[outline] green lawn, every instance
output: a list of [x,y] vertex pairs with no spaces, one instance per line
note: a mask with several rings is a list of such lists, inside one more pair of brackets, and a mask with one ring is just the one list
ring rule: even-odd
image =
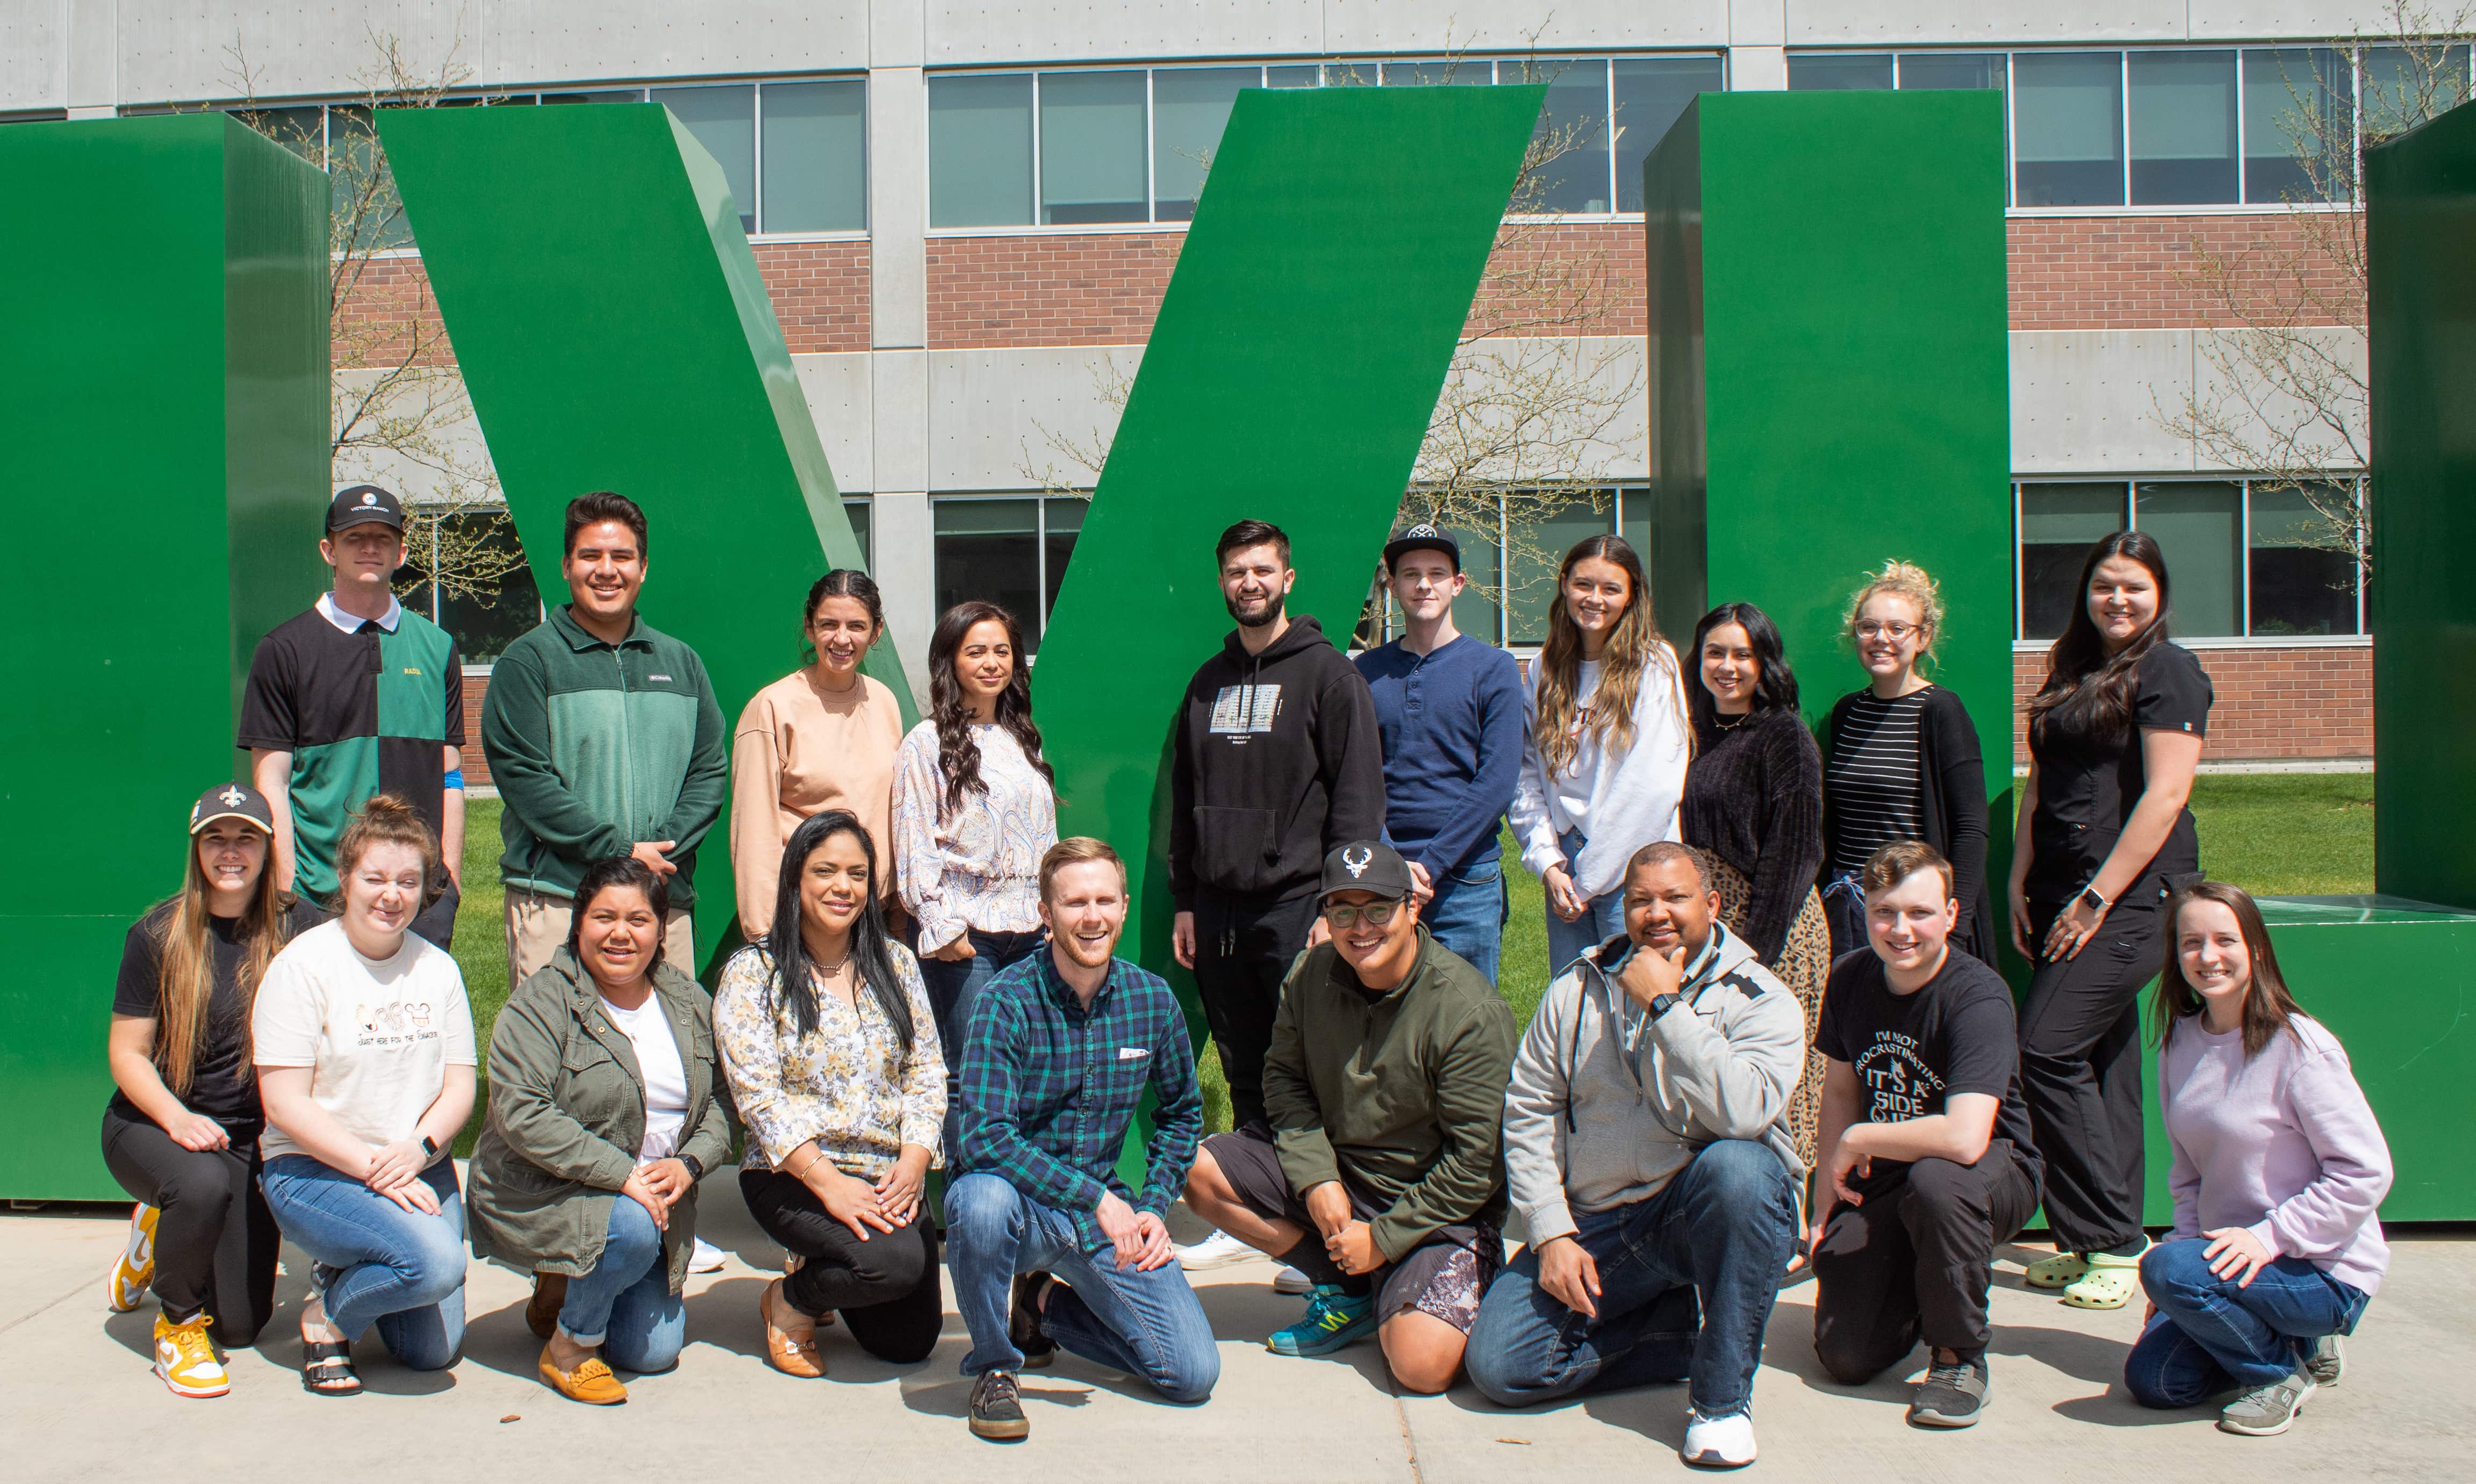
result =
[[[2213,876],[2261,895],[2345,895],[2372,892],[2372,778],[2369,774],[2215,776],[2198,779],[2191,804],[2199,826],[2204,866]],[[508,993],[498,868],[500,804],[495,801],[475,801],[468,805],[463,898],[456,947],[483,1046]],[[1539,880],[1514,863],[1519,855],[1506,839],[1510,908],[1498,984],[1518,1022],[1525,1025],[1548,985],[1543,889]],[[1227,1092],[1215,1052],[1207,1045],[1200,1065],[1208,1128],[1229,1127]],[[466,1153],[482,1124],[479,1108],[458,1148]]]

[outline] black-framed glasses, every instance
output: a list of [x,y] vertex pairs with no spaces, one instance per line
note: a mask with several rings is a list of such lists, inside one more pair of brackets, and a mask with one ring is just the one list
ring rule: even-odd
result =
[[1362,917],[1371,927],[1381,928],[1388,926],[1404,904],[1401,901],[1378,901],[1360,904],[1330,903],[1324,907],[1324,916],[1333,928],[1346,930],[1356,925]]

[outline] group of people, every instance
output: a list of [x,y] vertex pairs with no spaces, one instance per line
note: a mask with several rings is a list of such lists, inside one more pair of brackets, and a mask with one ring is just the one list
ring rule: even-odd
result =
[[[2231,1391],[2221,1427],[2276,1433],[2340,1367],[2338,1346],[2380,1283],[2389,1153],[2337,1042],[2289,994],[2251,900],[2201,878],[2189,793],[2212,698],[2198,661],[2167,639],[2167,571],[2154,539],[2127,531],[2098,541],[2028,720],[2031,755],[2001,920],[1991,906],[1985,770],[1967,709],[1925,676],[1944,616],[1930,577],[1894,561],[1852,595],[1845,627],[1869,682],[1839,701],[1818,745],[1773,622],[1741,602],[1703,616],[1683,663],[1655,628],[1641,559],[1616,535],[1585,539],[1561,563],[1545,649],[1527,669],[1452,626],[1465,577],[1450,534],[1414,526],[1383,550],[1403,636],[1350,657],[1286,602],[1296,575],[1280,530],[1241,521],[1214,554],[1233,631],[1190,681],[1173,726],[1169,869],[1176,959],[1195,975],[1234,1125],[1207,1139],[1187,1020],[1167,982],[1116,953],[1129,907],[1126,865],[1104,841],[1060,837],[1017,619],[989,603],[945,613],[930,642],[929,716],[905,732],[894,696],[860,669],[884,622],[870,578],[832,570],[806,596],[803,667],[755,695],[730,734],[698,655],[638,616],[650,538],[642,510],[607,491],[571,503],[562,556],[570,597],[494,666],[481,735],[502,806],[510,995],[488,1038],[488,1117],[461,1186],[448,1150],[472,1111],[481,1049],[453,957],[464,730],[454,641],[393,600],[404,515],[384,489],[339,493],[321,542],[335,586],[260,648],[240,729],[256,782],[210,787],[191,811],[184,888],[132,928],[113,1002],[105,1157],[139,1204],[111,1298],[124,1312],[155,1290],[157,1372],[186,1397],[229,1389],[216,1346],[251,1344],[269,1318],[280,1236],[315,1263],[301,1323],[303,1386],[322,1397],[359,1391],[350,1346],[370,1327],[401,1365],[449,1367],[462,1347],[465,1248],[531,1274],[541,1379],[574,1400],[610,1404],[680,1356],[702,1180],[733,1158],[747,1209],[789,1256],[757,1305],[768,1364],[793,1377],[825,1375],[822,1325],[898,1364],[928,1356],[943,1314],[940,1253],[968,1331],[974,1433],[1025,1437],[1019,1375],[1065,1349],[1190,1403],[1211,1395],[1220,1359],[1186,1272],[1267,1253],[1304,1310],[1268,1348],[1313,1357],[1372,1338],[1405,1390],[1471,1383],[1502,1405],[1684,1379],[1688,1463],[1752,1462],[1751,1382],[1777,1291],[1810,1269],[1821,1367],[1855,1385],[1928,1347],[1911,1422],[1966,1427],[1987,1404],[1991,1262],[2043,1205],[2058,1249],[2027,1279],[2084,1308],[2152,1304],[2125,1386],[2143,1405],[2189,1406]],[[1498,838],[1505,826],[1545,889],[1552,983],[1525,1029],[1496,989],[1507,902]],[[692,977],[695,860],[726,800],[740,939],[709,998]],[[2139,991],[2152,977],[2176,1213],[2163,1242],[2143,1232]],[[2036,967],[2020,1008],[1993,966],[1998,930]],[[1118,1173],[1140,1108],[1150,1120],[1140,1189]],[[1166,1220],[1178,1200],[1216,1229],[1176,1248]]]

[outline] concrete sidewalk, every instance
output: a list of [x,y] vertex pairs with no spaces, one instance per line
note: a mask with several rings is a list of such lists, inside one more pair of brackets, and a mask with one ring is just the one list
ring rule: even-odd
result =
[[[527,1280],[495,1266],[471,1270],[467,1355],[452,1373],[417,1375],[390,1365],[370,1337],[357,1349],[370,1393],[350,1401],[305,1395],[294,1371],[301,1281],[286,1275],[265,1347],[233,1353],[234,1393],[210,1402],[172,1397],[148,1371],[152,1304],[130,1316],[106,1313],[102,1283],[122,1244],[125,1220],[38,1212],[0,1218],[0,1329],[16,1379],[0,1396],[0,1472],[12,1480],[311,1476],[339,1480],[605,1479],[618,1467],[634,1478],[856,1477],[1291,1481],[1451,1484],[1682,1473],[1683,1387],[1660,1387],[1518,1413],[1495,1409],[1464,1386],[1442,1397],[1396,1397],[1373,1344],[1322,1362],[1281,1359],[1260,1348],[1261,1336],[1296,1318],[1300,1301],[1273,1295],[1262,1262],[1202,1274],[1199,1287],[1223,1347],[1224,1378],[1212,1401],[1193,1409],[1156,1403],[1136,1384],[1070,1357],[1026,1378],[1032,1438],[1010,1447],[978,1443],[965,1430],[964,1331],[950,1306],[945,1338],[928,1363],[897,1369],[864,1356],[838,1325],[823,1332],[830,1377],[801,1383],[764,1367],[755,1301],[780,1256],[748,1218],[725,1171],[712,1184],[708,1237],[735,1255],[725,1272],[690,1279],[688,1349],[675,1373],[634,1381],[627,1407],[595,1410],[565,1401],[533,1378],[539,1346],[522,1323]],[[1948,1435],[1907,1428],[1899,1378],[1850,1391],[1824,1380],[1811,1351],[1811,1284],[1782,1293],[1755,1390],[1762,1456],[1753,1477],[1965,1481],[2272,1477],[2466,1479],[2476,1466],[2476,1239],[2456,1235],[2395,1238],[2393,1271],[2351,1344],[2345,1383],[2318,1396],[2288,1436],[2255,1441],[2216,1433],[2212,1412],[2142,1413],[2119,1394],[2119,1371],[2140,1309],[2087,1314],[2021,1287],[2022,1248],[1998,1261],[1992,1409],[1977,1428]]]

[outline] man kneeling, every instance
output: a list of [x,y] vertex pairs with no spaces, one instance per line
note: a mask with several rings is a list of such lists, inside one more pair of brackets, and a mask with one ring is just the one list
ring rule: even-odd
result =
[[[970,1405],[970,1430],[984,1439],[1016,1440],[1028,1434],[1016,1378],[1021,1368],[1048,1365],[1057,1348],[1141,1378],[1173,1402],[1201,1402],[1217,1383],[1220,1361],[1207,1320],[1176,1263],[1162,1217],[1192,1162],[1202,1115],[1184,1014],[1165,980],[1113,954],[1127,914],[1124,862],[1104,842],[1078,836],[1052,846],[1042,860],[1040,912],[1051,945],[1001,973],[984,986],[960,1049],[959,1175],[946,1192],[948,1269],[973,1344],[961,1369],[977,1378]],[[1148,1085],[1156,1099],[1143,1191],[1129,1191],[1115,1173],[1128,1128]]]
[[1300,954],[1284,983],[1263,1075],[1271,1139],[1251,1128],[1208,1139],[1185,1188],[1189,1207],[1226,1232],[1304,1272],[1314,1284],[1304,1320],[1267,1340],[1275,1353],[1314,1357],[1376,1333],[1395,1379],[1407,1391],[1441,1393],[1459,1372],[1469,1326],[1501,1260],[1500,1117],[1515,1037],[1510,1013],[1490,983],[1419,924],[1408,865],[1389,846],[1363,840],[1331,851],[1323,866],[1323,913],[1331,939]]
[[1487,1297],[1472,1335],[1470,1375],[1482,1394],[1508,1407],[1597,1391],[1688,1378],[1690,1408],[1682,1459],[1705,1467],[1741,1467],[1756,1457],[1748,1405],[1766,1325],[1795,1234],[1798,1163],[1783,1116],[1805,1061],[1804,1024],[1798,1002],[1718,919],[1719,901],[1694,850],[1661,841],[1637,852],[1623,878],[1624,934],[1584,953],[1548,990],[1523,1037],[1505,1101],[1504,1133],[1511,1196],[1528,1226],[1529,1244]]
[[1966,1427],[1977,1421],[1988,1395],[1988,1298],[1993,1247],[2013,1237],[2039,1205],[2042,1170],[2019,1096],[2015,1008],[2008,987],[1991,967],[1947,944],[1957,918],[1950,864],[1931,847],[1912,840],[1881,847],[1861,871],[1870,952],[1847,954],[1834,967],[1826,990],[1816,1046],[1827,1059],[1821,1116],[1813,1265],[1818,1278],[1815,1347],[1826,1370],[1844,1384],[1862,1384],[1904,1358],[1921,1337],[1931,1350],[1928,1376],[1913,1397],[1908,1421],[1923,1427]]

